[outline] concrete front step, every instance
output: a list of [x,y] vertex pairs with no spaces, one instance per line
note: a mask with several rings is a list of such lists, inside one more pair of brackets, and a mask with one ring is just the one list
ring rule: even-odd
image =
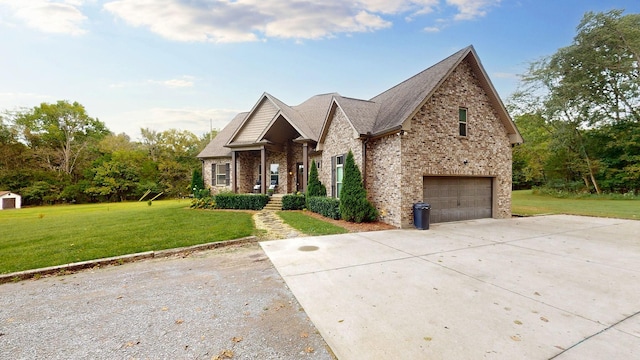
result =
[[266,206],[262,209],[265,210],[281,210],[282,208],[282,198],[283,197],[274,195],[275,196],[270,197],[270,199]]

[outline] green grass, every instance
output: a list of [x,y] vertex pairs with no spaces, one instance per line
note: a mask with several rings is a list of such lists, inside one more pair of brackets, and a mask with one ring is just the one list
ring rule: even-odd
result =
[[173,248],[245,237],[251,235],[255,229],[250,214],[241,212],[194,210],[188,208],[189,202],[185,200],[169,200],[167,201],[156,201],[150,206],[145,202],[34,207],[16,210],[0,211],[0,226],[3,230],[0,239],[0,273],[5,273],[140,252]]
[[519,190],[512,192],[512,214],[517,215],[556,214],[566,214],[618,218],[640,220],[640,199],[619,200],[590,198],[584,199],[558,198],[547,195],[543,195],[533,194],[531,190]]
[[305,234],[313,236],[348,233],[348,231],[343,228],[307,215],[302,212],[292,211],[281,211],[276,213],[282,220],[290,226],[300,231]]

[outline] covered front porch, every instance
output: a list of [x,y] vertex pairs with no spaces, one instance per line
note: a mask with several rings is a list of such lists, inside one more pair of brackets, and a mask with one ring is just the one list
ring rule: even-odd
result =
[[308,141],[288,140],[281,144],[258,144],[239,146],[228,145],[232,150],[230,168],[231,190],[236,193],[284,194],[300,192],[306,192],[308,181],[308,175],[311,161],[316,154],[314,148],[316,144]]

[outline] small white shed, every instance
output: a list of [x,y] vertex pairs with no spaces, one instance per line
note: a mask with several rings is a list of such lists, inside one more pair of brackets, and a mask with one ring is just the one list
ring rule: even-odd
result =
[[17,194],[13,193],[9,191],[0,191],[0,210],[11,209],[17,209],[21,208],[21,196]]

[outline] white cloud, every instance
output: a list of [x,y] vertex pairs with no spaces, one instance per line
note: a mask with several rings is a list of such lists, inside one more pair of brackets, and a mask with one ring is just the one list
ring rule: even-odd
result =
[[86,22],[87,18],[78,8],[84,3],[80,0],[68,0],[64,1],[46,0],[0,0],[0,5],[6,5],[13,11],[13,15],[16,19],[20,20],[30,27],[48,33],[54,33],[74,35],[81,35],[87,32],[82,26]]
[[[144,27],[157,34],[168,39],[178,41],[209,42],[222,43],[256,41],[272,38],[317,39],[327,38],[342,34],[377,31],[392,26],[391,18],[402,14],[407,21],[411,21],[417,16],[430,13],[442,5],[443,0],[359,0],[352,2],[340,0],[326,0],[321,2],[312,0],[198,0],[113,0],[104,4],[104,9],[130,25],[137,27]],[[446,4],[453,6],[460,11],[455,18],[468,19],[485,14],[488,6],[501,0],[446,0]]]
[[501,0],[446,0],[446,4],[457,7],[459,12],[454,16],[454,20],[470,20],[479,17],[485,16],[487,12],[487,8],[499,4]]
[[440,32],[441,29],[439,27],[435,27],[435,26],[433,27],[425,27],[423,30],[426,32],[435,33]]
[[162,80],[133,81],[114,83],[109,85],[109,88],[129,88],[140,87],[150,85],[159,85],[164,87],[173,88],[178,88],[193,87],[195,79],[193,76],[188,76],[187,75],[174,79]]
[[415,14],[425,14],[433,11],[433,8],[437,6],[440,0],[416,0],[412,1],[396,0],[361,0],[357,2],[363,8],[370,12],[386,14],[400,14],[409,12]]
[[150,108],[142,110],[116,114],[101,118],[106,122],[108,128],[116,133],[124,132],[133,138],[140,138],[140,128],[147,128],[158,131],[164,131],[170,129],[188,130],[199,136],[209,131],[210,127],[214,129],[221,129],[225,127],[236,114],[241,112],[233,109],[197,108]]
[[43,102],[50,102],[52,99],[52,97],[48,95],[33,93],[9,92],[0,92],[0,109],[10,109],[16,110],[20,108],[27,107],[33,107],[38,105]]
[[180,78],[159,81],[153,80],[148,81],[153,84],[158,84],[167,87],[172,88],[176,88],[193,87],[194,83],[194,78],[190,76],[184,76]]

